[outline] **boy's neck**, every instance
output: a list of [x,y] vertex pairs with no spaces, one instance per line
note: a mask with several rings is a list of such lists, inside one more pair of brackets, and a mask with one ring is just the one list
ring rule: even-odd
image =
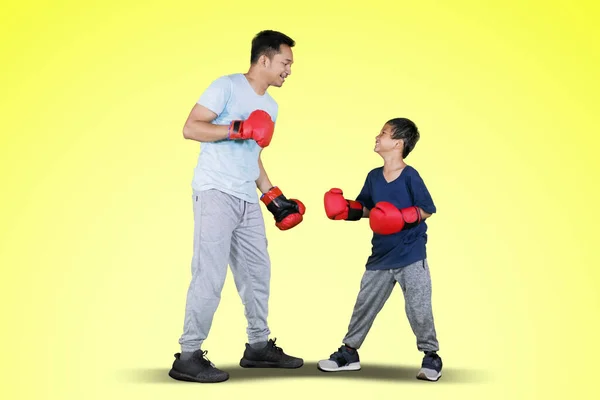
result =
[[400,157],[394,154],[392,155],[384,155],[383,157],[384,161],[383,170],[386,171],[394,171],[402,169],[407,165],[401,156]]

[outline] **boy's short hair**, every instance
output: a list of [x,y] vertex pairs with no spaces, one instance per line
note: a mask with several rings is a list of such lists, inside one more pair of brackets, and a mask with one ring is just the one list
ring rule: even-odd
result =
[[392,133],[391,138],[397,140],[403,140],[404,144],[403,153],[403,158],[405,158],[409,155],[416,145],[420,138],[420,134],[417,127],[414,122],[406,118],[394,118],[387,122],[392,128]]

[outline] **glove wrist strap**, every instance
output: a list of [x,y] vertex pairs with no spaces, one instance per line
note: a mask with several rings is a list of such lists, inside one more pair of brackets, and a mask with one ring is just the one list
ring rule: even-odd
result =
[[239,120],[235,120],[230,123],[228,133],[227,139],[229,140],[242,138],[241,132],[242,122],[244,121]]
[[261,195],[260,200],[267,206],[276,198],[283,195],[280,189],[276,186],[272,187],[268,190],[268,191]]
[[351,221],[356,221],[361,219],[363,215],[363,208],[362,204],[356,201],[347,200],[348,208],[348,215],[346,219],[346,220]]

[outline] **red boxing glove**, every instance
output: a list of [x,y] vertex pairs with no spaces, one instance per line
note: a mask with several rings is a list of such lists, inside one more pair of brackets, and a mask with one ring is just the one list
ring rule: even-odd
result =
[[230,123],[228,135],[228,139],[232,140],[239,139],[245,140],[252,139],[256,141],[259,146],[263,148],[268,146],[270,144],[274,131],[274,123],[268,113],[262,110],[254,110],[246,120],[235,120]]
[[378,202],[370,212],[369,219],[371,229],[377,234],[386,235],[394,234],[418,225],[422,220],[419,208],[415,206],[399,209],[389,202]]
[[274,216],[277,227],[281,230],[287,230],[292,228],[302,222],[305,211],[305,206],[301,201],[294,199],[287,199],[278,187],[274,187],[261,196],[261,201],[265,204],[267,208]]
[[334,220],[345,220],[352,221],[361,220],[363,213],[363,207],[361,203],[352,200],[348,200],[343,197],[343,191],[338,188],[333,188],[324,194],[324,201],[325,211],[328,218]]

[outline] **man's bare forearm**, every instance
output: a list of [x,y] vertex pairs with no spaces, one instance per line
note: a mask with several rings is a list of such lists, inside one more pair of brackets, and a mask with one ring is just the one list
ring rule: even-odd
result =
[[185,139],[194,140],[200,142],[213,142],[226,139],[228,138],[229,125],[217,125],[209,122],[199,121],[188,121],[183,128],[183,135]]
[[259,178],[255,181],[256,183],[257,188],[262,192],[260,193],[265,193],[273,186],[266,172],[262,163],[262,161],[259,157],[258,165],[259,163]]

